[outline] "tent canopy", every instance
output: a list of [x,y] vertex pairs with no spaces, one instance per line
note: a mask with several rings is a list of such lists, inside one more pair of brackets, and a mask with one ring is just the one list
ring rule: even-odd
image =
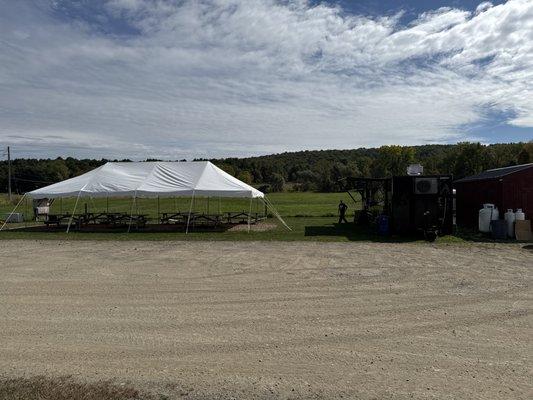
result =
[[265,198],[263,193],[230,175],[208,161],[196,161],[192,162],[109,162],[102,166],[79,176],[48,186],[26,193],[32,199],[71,197],[120,197],[124,196],[145,197],[203,196],[257,198]]

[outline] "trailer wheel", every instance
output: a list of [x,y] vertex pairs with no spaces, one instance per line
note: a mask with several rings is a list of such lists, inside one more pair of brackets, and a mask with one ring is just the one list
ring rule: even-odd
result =
[[429,242],[434,242],[436,239],[438,235],[437,231],[431,230],[425,230],[424,233],[425,240]]

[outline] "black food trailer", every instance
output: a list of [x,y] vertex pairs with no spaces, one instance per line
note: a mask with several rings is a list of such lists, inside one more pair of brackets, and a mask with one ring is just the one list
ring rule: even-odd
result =
[[427,240],[433,240],[439,235],[453,234],[453,192],[452,185],[453,177],[449,175],[407,175],[388,178],[353,178],[347,181],[349,189],[358,193],[361,199],[362,210],[358,218],[355,222],[359,224],[366,224],[371,223],[383,216],[388,217],[388,229],[390,233],[404,235],[412,235],[423,234]]

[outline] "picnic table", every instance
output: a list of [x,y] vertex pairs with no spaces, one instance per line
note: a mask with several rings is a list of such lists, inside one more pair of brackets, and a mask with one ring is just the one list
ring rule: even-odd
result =
[[261,217],[259,213],[251,213],[251,214],[245,211],[241,211],[243,212],[229,212],[225,213],[225,220],[229,223],[247,223],[249,218],[252,223],[256,223],[261,220],[265,217]]
[[161,224],[175,224],[187,222],[188,214],[189,213],[184,213],[177,211],[179,212],[169,212],[171,213],[166,212],[161,214],[160,221]]
[[161,224],[186,224],[188,223],[193,226],[196,224],[213,225],[218,226],[222,220],[221,215],[215,214],[206,214],[195,212],[188,213],[176,212],[170,213],[162,213],[160,219]]
[[251,223],[256,223],[267,217],[259,213],[249,213],[245,211],[240,212],[230,212],[210,214],[211,213],[187,212],[165,212],[160,214],[159,220],[161,224],[175,224],[186,225],[188,221],[191,227],[198,226],[219,226],[223,224],[243,224],[248,223],[249,217]]
[[[132,214],[121,212],[87,212],[73,215],[68,213],[54,214],[49,214],[45,222],[47,226],[54,225],[59,226],[68,224],[72,219],[71,226],[79,230],[84,226],[93,225],[101,225],[113,227],[124,226],[130,226],[136,229],[145,227],[148,221],[149,214]],[[218,227],[224,224],[247,224],[249,219],[251,223],[255,223],[267,217],[259,213],[237,212],[214,213],[184,212],[177,212],[166,212],[159,214],[159,223],[164,224],[189,225],[192,229],[196,226],[209,226]]]
[[140,228],[145,226],[148,220],[148,214],[140,214],[114,213],[101,212],[102,213],[66,214],[67,213],[59,214],[50,214],[45,222],[46,226],[54,225],[59,226],[63,224],[63,223],[68,224],[72,217],[72,222],[71,224],[79,229],[83,226],[91,224],[114,226],[120,226],[131,225],[137,228]]
[[47,226],[54,225],[60,226],[63,221],[67,221],[71,218],[71,214],[49,214],[44,222]]

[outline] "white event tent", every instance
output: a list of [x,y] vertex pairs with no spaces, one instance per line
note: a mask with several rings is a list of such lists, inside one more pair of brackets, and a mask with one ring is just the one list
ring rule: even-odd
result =
[[145,198],[183,196],[207,196],[253,198],[265,198],[263,193],[228,174],[208,161],[196,161],[192,162],[109,162],[100,167],[79,176],[26,193],[32,199],[70,197],[141,197]]
[[269,201],[262,192],[232,176],[208,161],[195,161],[191,162],[109,162],[100,167],[79,176],[26,193],[25,196],[34,199],[50,199],[70,197],[76,197],[75,212],[79,197],[132,197],[133,201],[137,198],[148,198],[186,196],[191,198],[191,210],[194,197],[198,196],[211,197],[225,197],[250,198],[250,205],[253,199],[258,198],[262,200],[285,226],[290,229],[285,223]]

